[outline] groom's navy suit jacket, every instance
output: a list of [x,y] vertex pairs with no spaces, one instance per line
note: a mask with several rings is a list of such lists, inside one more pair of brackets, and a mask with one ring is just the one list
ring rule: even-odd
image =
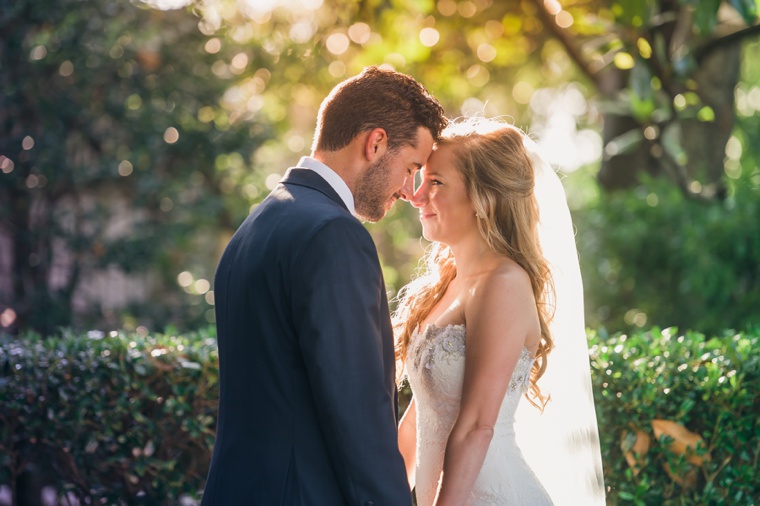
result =
[[220,399],[216,439],[202,506],[248,505],[408,506],[412,503],[402,459],[397,447],[395,369],[392,335],[386,292],[376,249],[369,233],[349,211],[331,186],[316,171],[294,167],[240,227],[222,255],[214,281],[220,369]]

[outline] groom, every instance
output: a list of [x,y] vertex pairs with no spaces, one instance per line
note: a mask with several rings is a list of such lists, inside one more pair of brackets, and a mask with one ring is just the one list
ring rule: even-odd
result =
[[238,229],[223,254],[216,273],[215,290],[220,372],[220,398],[216,440],[202,505],[320,505],[395,506],[412,505],[404,465],[397,446],[395,370],[393,342],[387,299],[379,259],[370,235],[357,218],[373,222],[380,220],[396,200],[412,196],[414,172],[425,163],[446,120],[440,105],[416,80],[397,72],[371,67],[336,86],[320,107],[312,153],[288,171],[279,184]]

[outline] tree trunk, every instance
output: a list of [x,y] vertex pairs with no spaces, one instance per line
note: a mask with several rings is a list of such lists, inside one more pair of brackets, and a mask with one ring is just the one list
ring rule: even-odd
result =
[[[696,93],[700,96],[703,106],[708,106],[714,111],[715,121],[702,121],[694,117],[676,119],[681,129],[679,140],[686,157],[686,163],[676,169],[683,174],[675,180],[687,193],[691,191],[688,187],[691,181],[699,181],[704,189],[703,197],[722,196],[724,192],[722,181],[724,170],[725,147],[735,124],[735,108],[734,91],[740,78],[741,44],[737,43],[715,48],[700,60],[698,68],[691,77],[696,84]],[[666,167],[667,163],[676,163],[652,155],[652,142],[641,141],[631,152],[605,156],[598,174],[599,183],[606,189],[611,190],[635,186],[642,172],[656,175],[673,173],[673,168]],[[643,125],[631,116],[606,114],[604,118],[603,133],[604,146],[619,136],[633,129],[643,129]],[[613,96],[627,85],[620,77],[606,80],[607,90],[602,90],[606,96]]]
[[698,92],[705,105],[711,107],[715,114],[715,121],[707,122],[692,119],[682,122],[682,145],[687,155],[687,169],[692,178],[707,184],[719,183],[724,174],[725,146],[730,137],[736,120],[735,109],[735,89],[740,78],[741,44],[737,43],[732,45],[716,48],[703,59],[693,77],[698,86]]

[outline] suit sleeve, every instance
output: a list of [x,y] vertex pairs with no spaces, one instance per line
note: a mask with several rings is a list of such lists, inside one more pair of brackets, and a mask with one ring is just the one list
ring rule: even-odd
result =
[[381,310],[385,288],[375,247],[369,234],[359,222],[352,218],[340,218],[328,222],[311,239],[298,258],[294,271],[296,282],[293,286],[293,317],[299,344],[307,370],[322,430],[331,452],[331,459],[349,504],[384,506],[411,505],[411,497],[406,479],[403,461],[398,449],[395,410],[395,390],[392,361],[392,343],[384,342],[381,330],[386,311]]

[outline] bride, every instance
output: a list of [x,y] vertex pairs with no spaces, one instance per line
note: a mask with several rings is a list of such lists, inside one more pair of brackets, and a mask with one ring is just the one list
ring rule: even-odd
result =
[[424,237],[433,242],[424,259],[428,271],[401,290],[395,318],[398,360],[403,364],[414,395],[399,427],[399,448],[405,460],[410,486],[416,490],[417,505],[497,505],[605,504],[597,428],[590,388],[590,374],[582,316],[582,295],[572,228],[562,187],[553,171],[536,155],[534,145],[517,129],[494,119],[474,118],[450,123],[422,171],[422,181],[410,202],[419,209]]

